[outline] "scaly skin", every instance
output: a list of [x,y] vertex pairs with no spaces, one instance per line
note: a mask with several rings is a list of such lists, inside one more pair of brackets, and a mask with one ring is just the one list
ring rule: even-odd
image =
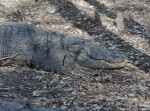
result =
[[17,102],[14,101],[12,102],[5,101],[0,99],[0,111],[65,111],[65,110],[58,108],[35,108],[27,105],[28,103],[24,101],[21,101],[21,100]]
[[68,70],[63,67],[83,67],[95,69],[112,69],[121,68],[125,66],[125,57],[119,53],[114,51],[110,51],[107,49],[95,43],[88,40],[72,36],[66,35],[60,33],[52,32],[53,31],[48,32],[39,28],[34,27],[30,25],[18,23],[11,23],[4,22],[0,23],[0,58],[10,57],[16,54],[18,54],[19,55],[10,60],[12,61],[11,62],[19,64],[23,64],[35,67],[36,69],[40,69],[48,71],[53,71],[57,73],[68,73]]

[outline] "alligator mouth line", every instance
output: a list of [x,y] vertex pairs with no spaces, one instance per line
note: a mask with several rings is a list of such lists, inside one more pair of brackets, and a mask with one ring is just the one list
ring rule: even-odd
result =
[[90,56],[88,56],[90,55],[86,53],[86,55],[82,53],[80,53],[80,57],[79,55],[77,59],[77,64],[79,64],[81,66],[94,69],[118,69],[122,68],[126,65],[127,61],[126,59],[120,60],[122,61],[116,61],[115,63],[115,59],[113,62],[108,60],[102,59],[97,59]]
[[127,60],[120,62],[110,62],[102,60],[96,60],[100,62],[100,64],[103,63],[101,64],[105,64],[103,68],[105,68],[105,65],[112,66],[109,68],[108,66],[107,69],[112,69],[117,68],[115,69],[119,68],[118,69],[122,68],[126,65],[127,61]]
[[122,63],[127,60],[125,58],[124,56],[124,59],[120,60],[117,60],[113,59],[115,60],[109,59],[98,58],[98,59],[93,57],[93,56],[90,55],[86,52],[87,55],[91,58],[95,60],[97,60],[101,61],[105,63],[112,64],[113,64],[117,63],[115,64],[119,63],[117,64]]

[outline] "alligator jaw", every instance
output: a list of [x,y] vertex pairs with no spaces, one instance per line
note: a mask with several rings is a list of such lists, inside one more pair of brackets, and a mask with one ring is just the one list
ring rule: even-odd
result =
[[78,55],[78,58],[77,56],[75,62],[79,65],[83,67],[94,69],[118,69],[123,68],[126,64],[126,60],[125,59],[121,61],[115,61],[117,62],[112,61],[114,62],[108,62],[108,60],[104,61],[106,60],[100,60],[92,58],[86,54],[84,53],[80,53],[80,55]]

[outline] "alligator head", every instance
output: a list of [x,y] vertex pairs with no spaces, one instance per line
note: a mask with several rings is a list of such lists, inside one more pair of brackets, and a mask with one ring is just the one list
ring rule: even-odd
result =
[[51,43],[50,46],[50,51],[51,59],[57,62],[62,65],[68,67],[73,66],[79,66],[87,68],[98,69],[115,69],[122,68],[124,67],[126,63],[126,59],[124,55],[120,54],[120,53],[115,51],[111,51],[102,46],[99,45],[94,42],[80,38],[74,37],[64,37],[60,39],[60,38],[55,37]]

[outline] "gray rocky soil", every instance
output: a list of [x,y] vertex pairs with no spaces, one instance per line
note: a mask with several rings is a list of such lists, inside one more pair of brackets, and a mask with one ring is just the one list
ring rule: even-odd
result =
[[67,110],[87,111],[91,110],[114,111],[146,111],[150,110],[150,45],[149,47],[150,39],[150,0],[79,0],[15,0],[0,0],[0,21],[15,22],[27,23],[37,27],[40,27],[46,30],[52,30],[80,37],[94,41],[112,50],[117,50],[123,53],[127,57],[128,61],[127,65],[125,68],[117,70],[100,70],[78,69],[72,70],[72,73],[67,75],[63,75],[41,71],[39,71],[25,67],[16,66],[16,65],[0,67],[0,100],[5,101],[14,102],[22,104],[25,102],[31,107],[42,108],[53,108],[58,107]]

